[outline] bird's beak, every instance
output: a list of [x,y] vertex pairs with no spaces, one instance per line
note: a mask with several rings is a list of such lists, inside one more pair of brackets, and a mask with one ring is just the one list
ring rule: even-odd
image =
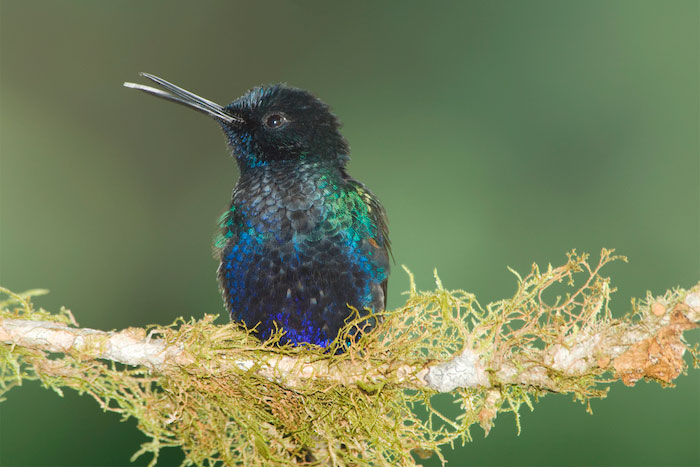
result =
[[220,105],[192,93],[152,74],[142,72],[140,75],[158,84],[162,89],[129,82],[125,82],[124,86],[128,88],[138,89],[152,95],[174,102],[181,104],[193,109],[230,124],[238,124],[243,123],[243,119],[239,116],[230,114]]

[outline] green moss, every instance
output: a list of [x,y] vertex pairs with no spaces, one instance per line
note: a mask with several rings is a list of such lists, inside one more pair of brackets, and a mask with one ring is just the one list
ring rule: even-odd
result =
[[[546,394],[542,388],[500,382],[495,369],[488,370],[493,388],[461,388],[449,396],[458,409],[443,413],[433,405],[434,392],[399,375],[399,368],[412,368],[414,374],[434,363],[446,361],[466,347],[475,348],[491,362],[514,360],[518,372],[527,370],[528,357],[534,359],[547,347],[585,327],[599,329],[616,324],[606,306],[612,289],[607,278],[599,276],[600,268],[616,258],[605,249],[597,267],[589,266],[587,256],[571,252],[565,265],[540,271],[536,264],[525,278],[516,274],[519,287],[512,298],[481,306],[473,295],[463,290],[445,290],[437,274],[435,291],[419,292],[409,271],[410,288],[405,306],[382,313],[384,319],[375,331],[364,335],[346,352],[338,355],[310,345],[301,347],[279,346],[280,331],[263,344],[238,324],[214,325],[214,316],[188,320],[180,319],[168,326],[153,326],[137,331],[186,348],[192,363],[153,372],[141,367],[125,367],[89,357],[101,345],[98,339],[79,354],[58,355],[0,344],[0,395],[27,380],[36,380],[59,393],[67,387],[92,396],[102,408],[138,420],[138,428],[150,438],[133,457],[150,454],[155,465],[160,449],[179,446],[186,454],[184,465],[290,465],[306,460],[312,465],[415,465],[413,453],[420,455],[433,452],[442,460],[441,447],[471,441],[470,427],[477,422],[488,431],[497,412],[513,412],[520,432],[519,411],[523,404],[533,409],[532,400]],[[272,381],[259,374],[271,354],[293,356],[308,362],[325,362],[330,369],[363,368],[352,384],[324,378]],[[0,303],[0,318],[39,320],[76,325],[71,313],[64,309],[56,315],[34,307],[30,300],[38,291],[16,294],[0,288],[7,298]],[[604,369],[596,368],[574,379],[551,369],[547,373],[559,392],[569,392],[582,401],[606,395]],[[371,316],[356,316],[344,328],[333,346],[343,346]],[[543,298],[546,289],[562,282],[569,290],[548,304]],[[252,362],[248,369],[221,363],[241,360]]]

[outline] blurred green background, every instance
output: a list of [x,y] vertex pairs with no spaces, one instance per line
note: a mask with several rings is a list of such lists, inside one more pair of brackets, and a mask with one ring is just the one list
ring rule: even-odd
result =
[[[631,260],[606,269],[619,289],[612,305],[619,312],[628,310],[630,297],[696,283],[700,273],[699,12],[698,1],[362,2],[108,2],[3,0],[0,4],[1,199],[0,283],[17,291],[43,286],[52,292],[36,302],[52,311],[66,304],[83,326],[107,329],[172,321],[176,317],[222,312],[211,249],[217,216],[225,209],[238,172],[217,126],[205,116],[122,87],[122,81],[139,80],[138,71],[152,72],[225,105],[253,85],[282,81],[311,90],[333,107],[353,148],[350,172],[377,192],[387,208],[397,263],[390,282],[390,306],[400,305],[409,281],[398,265],[405,264],[416,274],[420,288],[433,288],[432,271],[436,266],[446,286],[475,292],[482,303],[510,295],[516,287],[506,265],[525,273],[532,262],[560,264],[571,247],[597,254],[601,247],[614,247]],[[472,444],[446,451],[451,465],[700,465],[700,383],[697,370],[678,379],[675,390],[643,383],[632,389],[615,384],[607,399],[592,401],[594,417],[566,396],[548,396],[522,415],[523,432],[518,438],[512,415],[501,415],[488,438],[476,427]],[[143,439],[133,424],[101,411],[93,400],[68,392],[63,399],[33,383],[11,391],[0,407],[0,465],[126,465]],[[180,453],[165,450],[162,465],[178,464]]]

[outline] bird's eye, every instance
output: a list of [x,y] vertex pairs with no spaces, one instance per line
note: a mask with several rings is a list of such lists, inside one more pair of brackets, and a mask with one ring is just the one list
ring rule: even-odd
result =
[[287,123],[288,121],[284,114],[278,113],[271,113],[264,118],[264,122],[267,127],[275,129],[281,127]]

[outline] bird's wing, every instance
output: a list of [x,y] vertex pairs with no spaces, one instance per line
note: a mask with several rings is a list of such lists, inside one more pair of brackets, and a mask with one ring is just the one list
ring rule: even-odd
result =
[[[373,228],[373,236],[366,240],[374,252],[373,257],[378,266],[384,268],[388,276],[390,267],[390,257],[393,259],[389,237],[388,222],[386,212],[383,206],[377,197],[366,187],[360,182],[349,177],[347,181],[360,196],[366,206]],[[383,307],[386,308],[388,277],[380,283],[382,296]]]

